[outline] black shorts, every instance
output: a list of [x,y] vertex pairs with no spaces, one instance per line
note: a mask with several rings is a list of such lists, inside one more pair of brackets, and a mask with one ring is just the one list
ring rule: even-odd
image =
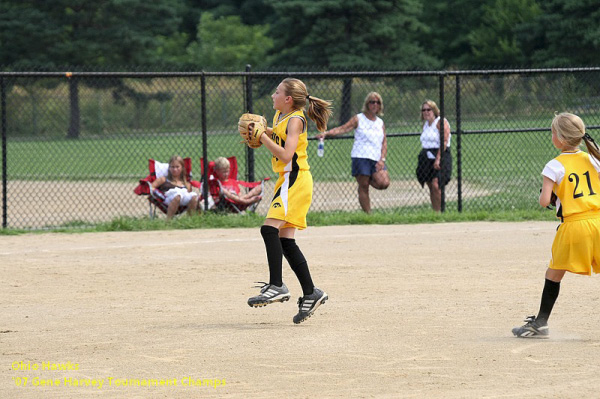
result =
[[[423,187],[426,182],[431,182],[434,178],[438,178],[439,184],[447,185],[451,179],[452,163],[452,156],[449,148],[445,150],[443,158],[443,164],[440,170],[436,170],[433,166],[438,149],[423,149],[418,156],[418,163],[416,173],[417,178],[422,187]],[[430,159],[432,155],[434,159]],[[430,154],[428,157],[428,151]]]

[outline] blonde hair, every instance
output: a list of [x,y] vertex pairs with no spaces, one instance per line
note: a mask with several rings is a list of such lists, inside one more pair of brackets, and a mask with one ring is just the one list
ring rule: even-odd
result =
[[188,183],[188,172],[185,166],[185,163],[182,157],[175,155],[174,155],[170,158],[169,163],[169,167],[168,171],[167,180],[172,180],[173,178],[170,167],[173,162],[176,162],[180,164],[182,169],[182,179],[184,183]]
[[434,101],[430,100],[425,100],[421,105],[420,116],[421,120],[425,120],[425,118],[423,116],[422,107],[427,104],[430,108],[431,107],[436,118],[440,116],[440,111],[437,105]]
[[332,113],[331,101],[327,101],[316,97],[310,96],[305,85],[301,80],[293,78],[287,78],[282,81],[286,96],[292,96],[293,108],[297,110],[305,109],[308,102],[307,116],[316,123],[318,131],[323,132],[327,129],[327,122]]
[[576,148],[580,146],[582,141],[583,140],[589,153],[595,158],[600,161],[600,151],[596,143],[586,132],[585,124],[579,116],[569,113],[564,112],[556,115],[553,120],[551,126],[552,131],[556,133],[557,138],[563,143],[571,147]]
[[378,116],[384,116],[384,105],[383,100],[380,94],[376,92],[371,92],[366,95],[362,108],[362,113],[368,112],[369,108],[368,109],[369,102],[372,98],[376,98],[380,103],[379,111],[375,114]]
[[230,166],[230,163],[228,159],[224,157],[219,157],[215,159],[214,164],[216,169],[223,170]]

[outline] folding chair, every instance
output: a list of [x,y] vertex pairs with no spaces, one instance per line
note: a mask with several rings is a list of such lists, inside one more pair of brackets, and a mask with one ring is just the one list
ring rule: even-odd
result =
[[[213,160],[208,163],[208,189],[210,197],[214,200],[216,210],[225,211],[235,213],[241,213],[245,211],[251,212],[255,211],[260,201],[249,205],[237,203],[233,200],[226,197],[223,192],[224,189],[234,192],[239,196],[241,192],[240,186],[245,187],[248,191],[257,186],[261,187],[261,196],[264,192],[264,182],[271,179],[268,177],[256,182],[247,182],[242,180],[238,180],[238,165],[236,156],[227,157],[230,165],[230,169],[228,179],[222,182],[218,178],[215,172],[215,164]],[[201,175],[204,176],[204,159],[200,158]],[[204,200],[201,196],[200,202]]]
[[[156,215],[156,210],[157,208],[166,214],[169,206],[164,203],[165,197],[164,193],[159,190],[152,187],[152,183],[158,178],[167,176],[168,174],[169,164],[160,162],[153,159],[149,159],[149,174],[146,178],[139,180],[139,184],[134,190],[135,194],[148,196],[149,206],[149,217],[153,219]],[[192,180],[192,171],[191,173],[192,163],[191,158],[184,158],[184,166],[186,170],[188,180],[192,187],[201,188],[201,182]],[[180,206],[175,215],[185,212],[187,210],[187,206]]]

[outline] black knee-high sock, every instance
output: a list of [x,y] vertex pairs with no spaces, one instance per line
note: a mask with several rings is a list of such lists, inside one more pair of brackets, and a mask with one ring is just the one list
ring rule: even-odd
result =
[[275,227],[263,225],[261,228],[261,234],[265,243],[270,274],[269,283],[278,286],[282,286],[282,247],[279,238],[279,230]]
[[545,278],[545,283],[543,291],[542,296],[539,313],[536,319],[543,323],[547,323],[549,317],[551,313],[556,300],[559,294],[560,288],[560,282],[555,282]]
[[281,245],[284,255],[298,279],[301,285],[304,295],[309,295],[313,293],[314,285],[310,273],[307,262],[301,251],[297,245],[295,239],[281,238]]

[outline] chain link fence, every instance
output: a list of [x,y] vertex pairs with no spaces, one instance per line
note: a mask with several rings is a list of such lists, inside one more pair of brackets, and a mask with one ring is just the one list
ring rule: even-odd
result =
[[[138,180],[147,176],[149,158],[165,162],[174,154],[192,158],[194,180],[200,180],[200,158],[238,157],[240,179],[252,181],[274,176],[270,166],[270,153],[264,148],[252,151],[240,143],[236,121],[245,110],[265,115],[270,122],[274,114],[271,95],[281,80],[289,75],[304,80],[311,95],[334,101],[334,113],[328,128],[339,126],[361,110],[366,94],[375,90],[384,100],[384,119],[388,141],[387,166],[392,184],[385,190],[370,190],[372,209],[385,212],[408,212],[431,208],[428,188],[421,188],[415,176],[422,126],[419,107],[426,98],[435,101],[451,125],[452,179],[444,189],[444,210],[499,210],[524,209],[536,207],[543,165],[557,154],[551,143],[549,126],[555,111],[569,111],[581,115],[593,137],[600,124],[599,101],[600,68],[478,71],[400,72],[297,72],[182,73],[88,72],[70,73],[0,72],[2,147],[2,227],[39,229],[51,226],[86,225],[123,216],[140,217],[148,216],[148,200],[133,193]],[[357,184],[351,173],[352,133],[325,140],[324,157],[317,157],[316,126],[309,122],[309,161],[315,184],[311,211],[359,211]],[[265,197],[256,212],[265,215],[276,178],[267,182]]]

